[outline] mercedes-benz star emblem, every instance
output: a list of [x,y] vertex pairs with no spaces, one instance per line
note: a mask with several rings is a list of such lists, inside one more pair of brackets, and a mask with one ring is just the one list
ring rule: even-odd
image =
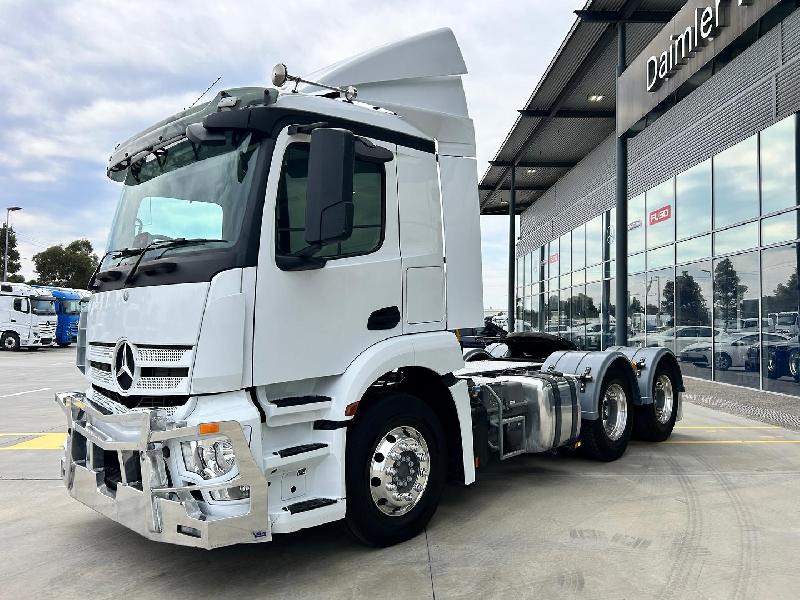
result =
[[122,391],[128,391],[131,387],[133,383],[135,366],[133,350],[127,341],[123,341],[117,348],[114,364],[114,372],[117,383],[119,387]]

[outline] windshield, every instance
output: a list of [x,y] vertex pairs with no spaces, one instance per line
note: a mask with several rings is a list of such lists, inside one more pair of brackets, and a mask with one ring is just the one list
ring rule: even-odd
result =
[[55,315],[56,313],[54,300],[36,299],[32,299],[31,302],[32,308],[32,312],[37,315]]
[[68,315],[77,315],[80,311],[80,307],[79,300],[66,300],[62,299],[60,301],[62,309],[62,313]]
[[796,316],[793,312],[788,314],[778,314],[777,325],[794,325],[796,321]]
[[[225,248],[235,244],[242,232],[247,196],[258,147],[248,135],[243,138],[229,133],[226,144],[197,146],[186,140],[152,154],[129,167],[109,239],[108,250],[140,249],[156,241],[178,239],[208,239],[207,243],[171,247],[151,250],[160,254],[167,252],[194,252],[211,248]],[[103,269],[110,265],[134,262],[138,256],[116,257],[112,254],[104,260]]]

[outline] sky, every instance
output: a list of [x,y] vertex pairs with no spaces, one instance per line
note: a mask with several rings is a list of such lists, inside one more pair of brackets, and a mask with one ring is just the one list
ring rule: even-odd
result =
[[[398,2],[336,0],[283,3],[272,1],[96,1],[0,0],[0,181],[0,210],[8,206],[24,207],[11,215],[23,260],[23,276],[34,277],[32,256],[50,245],[87,237],[102,254],[120,192],[119,185],[106,178],[105,165],[114,146],[147,126],[190,105],[219,75],[223,77],[210,96],[220,89],[249,85],[268,85],[273,64],[286,62],[292,73],[306,74],[373,47],[442,26],[450,27],[458,39],[469,73],[464,78],[468,106],[476,128],[478,173],[481,177],[548,65],[575,19],[573,11],[585,5],[585,0],[511,0],[503,3],[409,0]],[[501,217],[481,217],[485,309],[506,307],[508,219]]]

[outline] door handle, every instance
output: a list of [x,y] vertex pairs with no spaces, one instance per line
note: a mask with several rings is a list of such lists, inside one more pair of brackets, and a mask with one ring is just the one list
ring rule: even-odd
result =
[[368,330],[387,330],[395,328],[399,324],[401,317],[400,312],[397,306],[392,306],[379,309],[372,312],[368,320],[367,326]]

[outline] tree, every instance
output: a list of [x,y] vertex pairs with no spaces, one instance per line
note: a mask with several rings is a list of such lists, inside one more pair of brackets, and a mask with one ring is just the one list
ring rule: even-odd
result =
[[[8,256],[8,264],[7,273],[14,278],[8,277],[9,281],[19,283],[24,282],[24,277],[20,282],[20,276],[15,275],[21,270],[20,254],[17,248],[17,241],[16,234],[13,227],[9,227],[8,232],[8,245],[9,249]],[[0,261],[2,261],[5,254],[5,246],[6,226],[5,223],[0,226]],[[3,269],[2,264],[0,264],[0,269]],[[2,273],[0,270],[0,277]]]
[[749,286],[740,283],[740,277],[734,268],[731,260],[727,258],[718,262],[714,269],[714,305],[723,324],[723,327],[726,331],[730,322],[736,322],[739,304]]
[[666,283],[663,292],[662,311],[671,315],[676,313],[677,319],[676,323],[680,325],[710,325],[707,303],[700,285],[685,269],[681,275],[677,276],[674,283],[670,280]]
[[93,249],[89,240],[81,239],[72,242],[66,246],[58,245],[52,246],[37,254],[33,258],[37,274],[37,281],[42,284],[62,287],[85,288],[92,274],[98,263],[98,257],[93,253]]

